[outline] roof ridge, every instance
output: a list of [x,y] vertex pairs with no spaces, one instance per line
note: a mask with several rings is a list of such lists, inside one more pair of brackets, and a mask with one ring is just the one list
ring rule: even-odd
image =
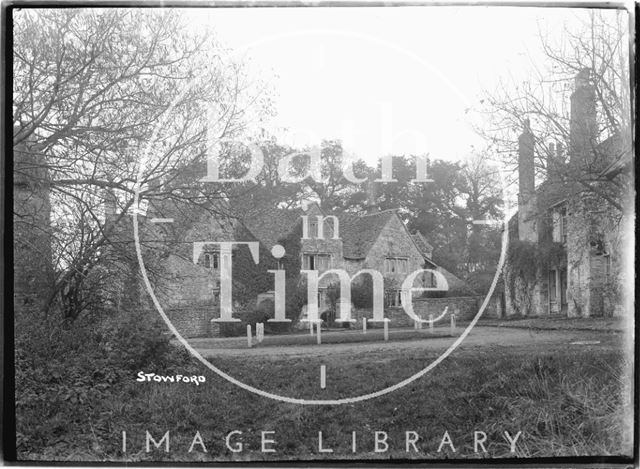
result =
[[377,212],[360,215],[358,216],[362,217],[366,217],[378,215],[388,213],[397,213],[399,210],[399,208],[390,208],[392,209],[387,209],[380,211]]

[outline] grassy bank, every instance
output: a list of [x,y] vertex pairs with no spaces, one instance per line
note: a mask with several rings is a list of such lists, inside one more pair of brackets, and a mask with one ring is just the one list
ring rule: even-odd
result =
[[[629,377],[624,375],[628,366],[619,352],[544,351],[537,355],[513,349],[454,355],[426,376],[394,393],[361,403],[336,406],[304,406],[280,403],[251,394],[196,366],[174,367],[171,372],[206,375],[205,384],[137,382],[135,372],[124,376],[97,396],[89,392],[83,399],[42,402],[18,407],[19,456],[24,459],[69,460],[254,460],[382,458],[525,457],[627,454],[631,451]],[[246,383],[283,395],[310,398],[328,398],[362,394],[394,384],[421,368],[436,355],[424,356],[424,352],[401,350],[393,353],[344,354],[331,358],[228,358],[215,363]],[[146,430],[158,441],[169,430],[171,452],[164,452],[164,447],[145,452]],[[276,441],[274,454],[261,452],[261,431],[275,431],[265,437]],[[485,432],[487,453],[474,451],[474,431]],[[387,451],[374,453],[375,432],[386,432]],[[231,444],[243,443],[242,452],[232,453],[225,445],[225,436],[236,429],[244,433],[232,435]],[[406,432],[417,432],[417,451],[406,451]],[[327,389],[320,390],[318,372],[320,364],[327,365]],[[513,454],[503,432],[513,436],[522,431]],[[317,434],[323,432],[323,447],[332,449],[334,453],[319,453]],[[207,451],[198,443],[188,452],[198,430]],[[122,453],[122,432],[127,431],[127,453]],[[357,432],[356,453],[352,451],[352,431]],[[441,446],[445,431],[452,443]],[[142,371],[171,374],[161,369],[147,369]]]

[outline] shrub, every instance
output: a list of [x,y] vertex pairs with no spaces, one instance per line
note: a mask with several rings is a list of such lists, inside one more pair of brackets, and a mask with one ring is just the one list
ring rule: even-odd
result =
[[182,363],[185,357],[170,343],[171,337],[165,325],[156,313],[152,311],[144,311],[142,312],[126,312],[115,315],[106,322],[103,327],[97,329],[99,347],[106,355],[109,365],[125,370],[138,371],[144,368],[163,369],[177,362]]
[[285,306],[285,314],[286,318],[291,319],[293,325],[299,321],[303,306],[307,304],[307,285],[306,280],[296,277],[297,278],[288,279],[286,283],[286,290],[287,294]]
[[26,452],[55,440],[62,434],[75,432],[79,427],[88,433],[90,426],[88,419],[97,403],[109,400],[133,380],[138,371],[171,374],[175,372],[185,374],[195,370],[196,366],[186,351],[171,344],[169,335],[156,316],[149,313],[124,313],[113,316],[91,312],[82,315],[72,323],[62,324],[57,317],[21,317],[21,312],[16,312],[15,347],[15,399],[18,451]]
[[372,308],[373,304],[373,282],[370,275],[363,275],[361,282],[353,282],[351,286],[351,300],[355,308],[359,308],[363,309],[368,308]]

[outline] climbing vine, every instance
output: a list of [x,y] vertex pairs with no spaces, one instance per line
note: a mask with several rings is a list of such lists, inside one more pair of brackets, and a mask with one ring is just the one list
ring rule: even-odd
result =
[[[538,281],[541,274],[547,271],[554,266],[558,267],[566,265],[566,249],[561,243],[555,242],[548,238],[544,238],[538,243],[527,241],[511,240],[507,254],[507,261],[508,269],[505,273],[505,282],[510,294],[511,298],[515,298],[517,293],[518,283],[527,290],[524,293],[528,300],[530,300],[531,292],[534,286]],[[528,308],[526,306],[520,309],[519,313]]]

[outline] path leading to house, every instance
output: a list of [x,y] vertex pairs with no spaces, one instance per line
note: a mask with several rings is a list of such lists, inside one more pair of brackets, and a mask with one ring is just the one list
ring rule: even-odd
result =
[[543,317],[512,319],[483,319],[481,324],[485,325],[512,328],[517,328],[547,330],[574,330],[597,331],[616,331],[621,332],[634,328],[632,321],[625,321],[625,318],[621,317],[597,318],[599,317],[587,318],[572,318],[548,316]]
[[[390,341],[382,341],[382,332],[377,330],[367,332],[371,341],[365,342],[348,342],[348,334],[356,334],[356,331],[323,332],[322,336],[324,343],[320,345],[311,343],[286,345],[269,345],[268,340],[276,341],[284,336],[266,336],[264,342],[249,349],[246,345],[246,338],[190,339],[190,344],[205,357],[258,356],[277,359],[287,356],[316,356],[342,354],[359,354],[363,353],[422,349],[432,351],[445,351],[457,338],[448,335],[448,331],[436,329],[436,336],[429,336],[428,332],[424,332],[422,337],[399,340],[394,340],[394,333],[398,334],[401,330],[390,330]],[[509,353],[511,348],[534,354],[549,348],[585,351],[586,354],[591,350],[622,350],[627,342],[623,333],[614,331],[558,330],[547,330],[512,328],[477,325],[459,346],[455,353],[476,352]],[[286,337],[303,339],[303,334]],[[310,343],[313,338],[307,334],[306,338]],[[457,334],[463,331],[460,327]],[[332,339],[334,343],[327,343]]]

